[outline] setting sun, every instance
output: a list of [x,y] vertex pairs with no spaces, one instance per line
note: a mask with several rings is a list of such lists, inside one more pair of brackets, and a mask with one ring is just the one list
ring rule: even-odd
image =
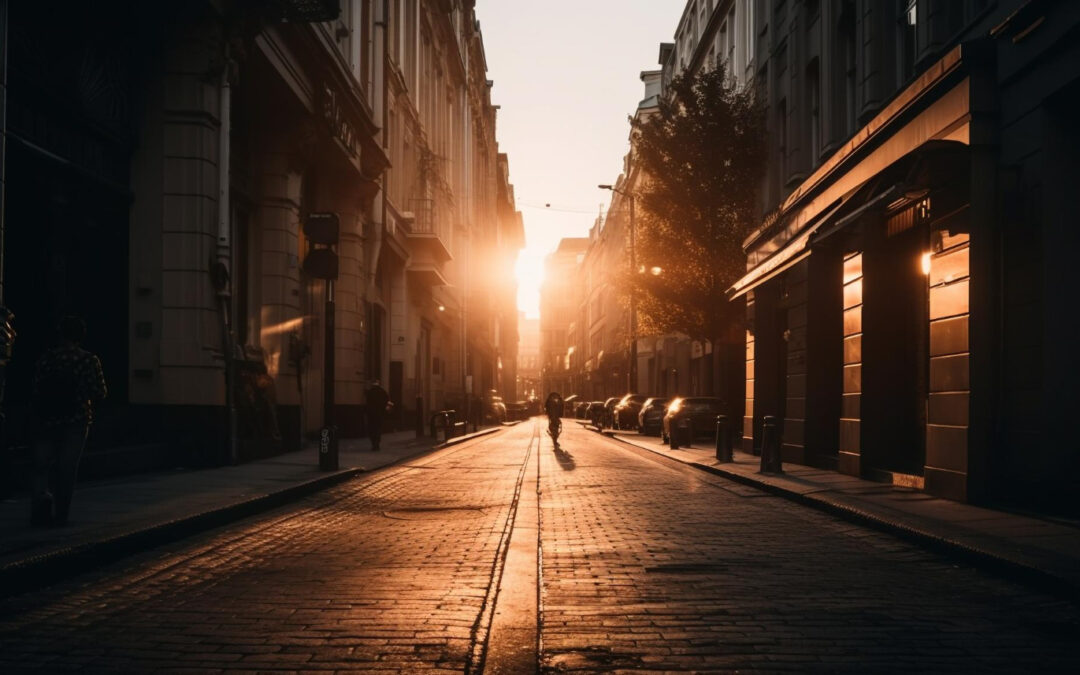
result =
[[543,253],[534,251],[527,247],[518,257],[515,266],[515,275],[518,285],[517,303],[519,311],[525,312],[526,316],[530,318],[539,318],[539,292],[544,279]]

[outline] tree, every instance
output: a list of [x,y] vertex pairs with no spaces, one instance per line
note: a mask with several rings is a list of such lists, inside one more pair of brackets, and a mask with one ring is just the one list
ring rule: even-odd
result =
[[639,269],[624,274],[623,289],[637,294],[640,334],[681,332],[695,339],[715,340],[743,326],[742,310],[729,302],[724,291],[746,272],[746,259],[741,244],[752,228],[766,159],[764,115],[751,90],[740,90],[725,75],[722,67],[711,71],[679,76],[669,86],[669,94],[661,98],[655,113],[633,120],[633,161],[640,174],[636,189],[639,210],[636,247]]

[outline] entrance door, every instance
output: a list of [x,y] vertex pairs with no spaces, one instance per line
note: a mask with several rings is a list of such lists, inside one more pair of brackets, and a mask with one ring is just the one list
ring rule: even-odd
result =
[[928,228],[911,224],[916,215],[913,207],[888,219],[876,232],[873,241],[868,241],[864,262],[862,453],[864,470],[878,470],[922,476],[925,462],[926,407],[927,403],[928,281],[922,267],[923,254],[929,249]]

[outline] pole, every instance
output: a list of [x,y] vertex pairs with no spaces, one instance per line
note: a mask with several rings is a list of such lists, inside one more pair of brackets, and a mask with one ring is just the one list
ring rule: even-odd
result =
[[[7,84],[8,0],[0,0],[0,461],[5,468],[7,459],[3,405],[6,380],[6,366],[10,358],[14,339],[13,321],[14,317],[4,304],[4,255],[6,196],[6,104]],[[0,492],[6,486],[0,485]],[[8,476],[13,472],[7,470]]]
[[216,252],[216,262],[220,277],[217,290],[222,336],[222,348],[224,360],[227,458],[230,464],[237,464],[239,460],[235,391],[236,371],[232,317],[230,270],[232,266],[230,197],[231,139],[231,107],[230,56],[226,48],[224,65],[220,76],[219,89],[219,123],[218,226]]
[[325,317],[324,354],[324,426],[320,433],[320,469],[327,471],[337,471],[339,466],[337,430],[334,421],[335,395],[335,318],[334,281],[328,278],[325,282]]
[[[635,393],[638,381],[637,374],[637,342],[636,319],[636,293],[632,292],[630,299],[630,361],[628,371],[628,393]],[[634,194],[628,195],[630,202],[630,252],[631,274],[637,274],[635,243],[635,199]]]

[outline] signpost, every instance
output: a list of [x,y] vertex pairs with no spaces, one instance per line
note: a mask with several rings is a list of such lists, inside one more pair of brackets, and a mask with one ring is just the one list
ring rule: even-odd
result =
[[339,467],[338,429],[334,421],[335,395],[335,317],[334,286],[339,270],[338,257],[332,247],[338,243],[340,235],[339,217],[334,213],[311,213],[304,219],[304,235],[312,245],[323,247],[310,249],[304,261],[304,272],[310,278],[325,279],[324,343],[324,423],[319,436],[319,467],[325,471],[336,471]]

